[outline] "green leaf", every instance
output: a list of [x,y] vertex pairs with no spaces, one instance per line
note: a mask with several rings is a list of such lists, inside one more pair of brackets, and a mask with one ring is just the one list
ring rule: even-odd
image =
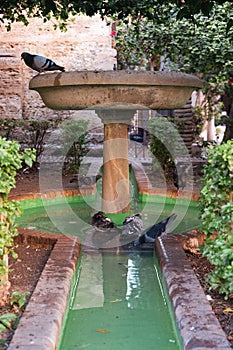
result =
[[7,326],[6,328],[1,322],[0,325],[0,332],[6,331],[7,330]]
[[12,323],[16,320],[17,316],[16,314],[10,313],[6,313],[0,316],[0,324],[1,324],[6,328],[11,329],[12,325]]

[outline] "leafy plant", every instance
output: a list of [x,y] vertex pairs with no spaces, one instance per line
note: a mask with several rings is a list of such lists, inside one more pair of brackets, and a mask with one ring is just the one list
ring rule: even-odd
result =
[[27,300],[26,297],[31,293],[29,292],[24,292],[24,293],[17,291],[16,291],[12,293],[10,299],[10,305],[12,305],[17,304],[19,308],[21,308],[25,305]]
[[[1,315],[0,316],[0,333],[8,329],[12,330],[12,329],[15,325],[18,317],[16,313],[14,312],[8,312]],[[27,292],[24,292],[24,293],[17,291],[16,291],[12,293],[10,297],[10,305],[17,305],[19,309],[22,309],[26,303],[26,297],[31,293]]]
[[[4,0],[4,6],[1,6],[1,15],[0,20],[10,31],[11,27],[11,23],[15,21],[21,22],[26,25],[28,25],[30,17],[39,17],[46,21],[55,18],[60,21],[59,26],[63,27],[67,22],[69,14],[74,15],[80,13],[84,13],[89,16],[92,16],[98,13],[103,19],[107,16],[118,15],[119,18],[124,18],[131,14],[134,16],[139,14],[150,19],[156,16],[156,12],[159,6],[163,4],[165,0],[160,0],[156,1],[152,0],[135,1],[123,0],[121,2],[113,0],[109,1],[102,0],[96,1],[89,1],[77,0],[73,1],[61,0],[54,1],[50,0],[45,1],[41,0],[36,1],[32,0],[25,0],[18,2],[14,0]],[[177,3],[178,5],[177,17],[181,18],[184,17],[193,18],[193,14],[201,11],[207,16],[215,3],[223,4],[227,0],[222,0],[208,1],[204,0],[192,1],[185,1],[170,0],[169,3]],[[233,24],[230,21],[229,26]]]
[[[124,20],[118,21],[115,39],[115,47],[118,53],[118,60],[123,66],[131,62],[137,65],[141,65],[141,59],[148,60],[147,69],[151,68],[171,71],[174,70],[195,74],[201,77],[205,85],[204,89],[205,97],[205,119],[209,119],[213,118],[216,112],[216,105],[219,101],[219,97],[228,94],[229,86],[229,78],[232,78],[233,54],[232,43],[233,27],[229,28],[229,22],[232,22],[233,10],[231,2],[226,2],[220,5],[215,2],[209,15],[206,17],[205,12],[194,15],[193,22],[177,15],[180,6],[170,2],[158,5],[158,1],[154,1],[158,6],[153,19],[141,16],[129,17],[128,23]],[[226,135],[231,125],[228,125]]]
[[0,315],[0,332],[2,332],[8,329],[12,330],[12,325],[16,319],[17,317],[17,315],[13,313],[6,313],[2,315]]
[[1,303],[5,302],[9,287],[8,274],[8,254],[12,253],[13,257],[17,257],[14,251],[14,237],[18,234],[15,223],[16,218],[21,214],[21,209],[20,204],[15,201],[9,201],[8,196],[10,191],[15,185],[16,171],[22,167],[24,161],[28,166],[32,166],[32,164],[35,159],[35,151],[26,148],[23,153],[20,153],[20,145],[15,141],[8,141],[4,138],[0,137],[0,296]]
[[17,119],[9,118],[0,118],[0,124],[1,136],[5,137],[8,141],[11,137],[11,135],[14,129],[16,128],[18,120]]
[[233,291],[233,181],[233,139],[221,145],[208,150],[208,160],[209,164],[204,168],[203,184],[200,195],[201,225],[201,229],[207,236],[206,242],[202,250],[204,256],[206,256],[215,267],[214,271],[209,275],[208,280],[213,289],[219,288],[220,293],[224,293],[227,298]]
[[44,151],[45,137],[49,130],[54,130],[61,121],[61,119],[48,120],[44,120],[32,119],[28,120],[20,121],[20,125],[24,131],[23,135],[22,140],[27,143],[28,147],[29,147],[36,150],[36,162],[38,162],[38,159],[43,152]]
[[4,119],[0,118],[1,134],[8,140],[16,140],[20,143],[22,150],[25,144],[27,148],[36,149],[36,157],[35,162],[38,163],[40,157],[44,150],[45,140],[46,135],[52,130],[56,128],[61,122],[60,118],[50,120],[38,119],[21,120],[15,119],[8,119],[10,118]]
[[78,173],[83,157],[85,156],[88,150],[88,144],[87,140],[88,130],[87,130],[89,121],[83,120],[69,120],[62,125],[61,134],[61,141],[63,145],[65,156],[64,168],[64,172]]
[[150,150],[152,154],[156,157],[160,164],[164,172],[164,174],[168,177],[175,165],[174,163],[175,159],[183,153],[183,147],[184,145],[178,131],[176,125],[164,117],[154,117],[149,120],[150,144]]

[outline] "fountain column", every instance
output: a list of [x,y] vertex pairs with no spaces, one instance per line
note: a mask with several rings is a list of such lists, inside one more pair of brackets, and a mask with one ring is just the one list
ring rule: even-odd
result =
[[130,213],[130,200],[129,177],[128,148],[128,126],[132,117],[134,116],[136,110],[128,110],[122,109],[118,110],[110,109],[108,110],[102,110],[96,111],[104,124],[104,138],[103,161],[103,173],[102,196],[102,212],[109,214],[113,214]]

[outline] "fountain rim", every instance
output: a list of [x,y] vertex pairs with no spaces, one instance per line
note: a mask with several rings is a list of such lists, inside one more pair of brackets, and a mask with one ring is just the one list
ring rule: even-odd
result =
[[148,71],[132,71],[129,73],[126,71],[90,71],[84,70],[82,71],[73,71],[58,73],[43,73],[32,78],[29,84],[29,89],[36,90],[42,88],[72,86],[115,86],[119,85],[124,86],[163,86],[202,88],[204,84],[197,76],[180,72]]

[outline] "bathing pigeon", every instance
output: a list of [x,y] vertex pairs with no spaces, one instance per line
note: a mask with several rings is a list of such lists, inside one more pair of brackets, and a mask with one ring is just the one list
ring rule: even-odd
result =
[[32,69],[40,73],[46,71],[52,71],[59,70],[63,72],[65,71],[64,67],[58,65],[53,61],[50,59],[43,56],[37,55],[33,55],[29,53],[25,52],[24,51],[21,55],[21,59],[23,59],[26,65]]
[[109,229],[115,228],[116,227],[112,220],[106,217],[102,211],[100,211],[93,215],[92,220],[92,226],[93,226],[99,230],[101,231],[105,231]]
[[174,220],[176,219],[177,215],[173,213],[173,214],[162,221],[158,223],[153,225],[141,233],[139,237],[135,240],[134,241],[134,246],[138,246],[144,243],[153,243],[155,242],[155,238],[164,235],[168,233],[169,227]]
[[138,213],[138,214],[127,216],[124,221],[122,227],[122,233],[120,233],[124,236],[133,235],[137,234],[137,235],[142,231],[143,227],[143,223],[142,219],[141,214]]
[[118,240],[120,231],[119,231],[118,227],[114,224],[112,220],[106,217],[102,211],[98,211],[100,212],[95,213],[92,218],[92,223],[93,229],[89,231],[89,236],[92,238],[89,238],[91,242],[91,246],[97,248],[97,249],[102,248],[109,248],[116,247],[118,244]]

